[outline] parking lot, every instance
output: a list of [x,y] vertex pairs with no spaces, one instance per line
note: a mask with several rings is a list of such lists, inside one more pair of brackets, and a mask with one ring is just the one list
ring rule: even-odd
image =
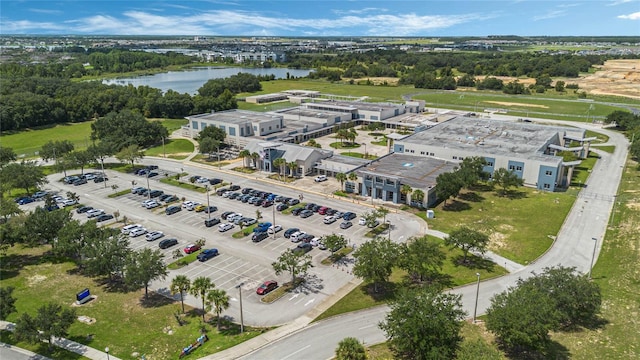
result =
[[[260,220],[282,225],[283,230],[255,244],[249,236],[234,239],[232,235],[240,230],[239,226],[225,232],[218,232],[218,225],[208,228],[203,224],[209,213],[184,210],[166,216],[164,205],[153,209],[147,209],[140,204],[148,197],[129,193],[115,198],[107,198],[114,191],[110,186],[117,185],[117,191],[130,188],[133,180],[139,185],[146,185],[146,178],[130,174],[108,172],[109,179],[108,184],[90,182],[79,186],[67,185],[57,181],[59,175],[50,177],[50,184],[46,187],[64,194],[68,191],[76,192],[80,197],[80,203],[102,209],[107,213],[120,212],[120,221],[125,215],[130,223],[139,223],[149,231],[162,231],[165,237],[152,241],[146,241],[144,236],[131,238],[131,248],[135,250],[147,247],[157,250],[159,241],[169,238],[178,238],[178,245],[160,251],[164,254],[167,263],[173,262],[172,253],[201,238],[206,240],[205,248],[217,248],[221,254],[204,262],[197,261],[177,270],[172,270],[165,280],[155,282],[150,287],[166,295],[171,281],[177,274],[184,274],[192,280],[200,276],[207,276],[220,288],[225,290],[232,298],[231,307],[224,314],[239,320],[238,287],[241,283],[245,324],[264,326],[282,324],[305,313],[353,279],[349,265],[335,267],[319,264],[322,260],[330,255],[329,251],[315,247],[308,253],[313,259],[313,266],[308,273],[307,283],[297,293],[286,296],[271,304],[263,304],[254,290],[264,281],[273,279],[281,283],[290,281],[290,274],[286,273],[276,276],[271,265],[282,252],[298,245],[283,236],[286,229],[294,227],[318,237],[333,233],[342,234],[353,244],[360,244],[368,239],[363,235],[370,229],[357,224],[358,217],[351,221],[355,224],[347,229],[340,229],[341,220],[328,224],[323,223],[324,216],[316,213],[305,219],[276,211],[273,206],[265,208],[216,195],[213,191],[209,203],[218,208],[210,217],[219,217],[225,211],[237,212],[254,219],[258,209],[264,217]],[[191,174],[198,173],[220,178],[241,186],[295,198],[302,194],[305,202],[312,202],[345,212],[350,211],[359,215],[372,209],[356,203],[344,201],[315,193],[309,193],[231,174],[199,169],[184,169]],[[180,200],[172,204],[181,205],[183,199],[207,205],[207,195],[161,183],[159,176],[149,179],[150,188],[177,196]],[[420,224],[415,220],[402,219],[399,214],[390,213],[387,217],[393,225],[394,238],[402,241],[420,230]],[[201,307],[201,300],[188,295],[184,301],[195,307]],[[106,226],[122,226],[122,222],[114,225],[115,219],[102,223]],[[86,215],[73,213],[74,218],[86,220]],[[36,202],[23,207],[34,207],[42,203]],[[161,165],[159,171],[165,171]]]

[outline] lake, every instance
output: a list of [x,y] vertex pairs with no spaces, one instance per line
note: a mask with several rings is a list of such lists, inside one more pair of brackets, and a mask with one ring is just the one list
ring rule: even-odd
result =
[[160,89],[164,92],[170,89],[182,93],[196,94],[198,89],[210,79],[226,78],[239,73],[249,73],[255,75],[269,75],[273,74],[277,79],[287,79],[287,73],[294,77],[303,77],[308,75],[313,70],[303,70],[283,68],[252,68],[230,67],[199,67],[192,70],[180,71],[174,71],[150,75],[127,78],[109,79],[102,80],[104,84],[109,84],[126,85],[131,84],[136,87],[141,86],[147,86]]

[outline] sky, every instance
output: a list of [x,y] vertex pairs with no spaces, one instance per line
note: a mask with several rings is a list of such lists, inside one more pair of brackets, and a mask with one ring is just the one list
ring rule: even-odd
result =
[[210,0],[206,1],[172,0],[110,0],[1,0],[0,5],[0,34],[85,35],[175,35],[312,37],[355,36],[415,36],[419,37],[508,35],[533,36],[640,36],[640,0],[588,0],[576,1],[554,0],[504,0],[500,1],[466,0],[433,1],[429,0],[289,0]]

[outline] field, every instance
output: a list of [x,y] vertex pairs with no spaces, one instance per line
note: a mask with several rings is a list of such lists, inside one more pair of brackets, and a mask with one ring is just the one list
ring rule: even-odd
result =
[[166,139],[164,146],[160,145],[155,147],[150,148],[145,151],[145,155],[150,156],[162,156],[166,153],[169,158],[181,160],[185,158],[191,154],[194,150],[194,146],[192,142],[188,140],[184,139]]

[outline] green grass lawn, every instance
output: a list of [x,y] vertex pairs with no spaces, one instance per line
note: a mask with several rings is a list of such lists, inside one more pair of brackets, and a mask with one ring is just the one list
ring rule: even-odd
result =
[[162,144],[145,150],[145,155],[150,156],[158,156],[162,157],[165,153],[168,157],[175,158],[180,160],[189,156],[194,150],[194,146],[192,142],[188,140],[184,139],[167,139],[163,148]]
[[[364,158],[364,153],[354,152],[349,151],[347,152],[341,152],[341,155],[358,158]],[[367,157],[367,159],[372,160],[376,159],[377,157],[374,155],[368,154]]]
[[46,356],[49,358],[59,360],[78,360],[91,359],[59,347],[54,347],[52,351],[49,352],[47,343],[34,344],[16,340],[11,331],[0,331],[0,342],[12,345],[24,349],[28,350],[37,354],[41,354]]
[[160,121],[164,127],[168,130],[169,134],[170,134],[176,130],[180,129],[183,126],[188,124],[188,120],[186,119],[173,119],[163,118],[159,119],[153,118],[148,120],[153,121]]
[[87,147],[91,144],[90,137],[92,120],[87,122],[70,124],[60,124],[53,126],[30,129],[1,135],[0,140],[2,146],[12,148],[18,156],[28,158],[35,157],[45,143],[51,140],[67,140],[73,143],[76,149],[83,149]]
[[359,148],[361,145],[359,143],[345,142],[334,142],[330,144],[330,148],[331,147],[335,149],[350,149]]
[[[180,303],[150,292],[150,299],[144,300],[144,290],[128,292],[121,291],[105,284],[98,279],[92,279],[79,275],[74,264],[60,259],[47,258],[46,252],[50,247],[26,248],[18,245],[9,249],[6,255],[0,259],[2,275],[1,286],[14,286],[17,312],[9,315],[7,321],[15,321],[21,313],[35,314],[37,308],[47,302],[56,302],[66,306],[71,306],[75,299],[74,294],[87,287],[96,298],[82,307],[76,307],[78,316],[83,315],[97,320],[93,325],[76,322],[70,327],[68,339],[99,349],[103,349],[108,346],[112,354],[123,359],[130,359],[132,353],[146,354],[148,359],[164,359],[177,358],[182,348],[193,342],[200,335],[201,317],[199,310],[187,307],[187,315],[179,315],[185,324],[180,325],[176,318],[180,311]],[[192,354],[196,358],[220,351],[258,335],[267,329],[254,329],[245,327],[244,335],[239,333],[239,325],[225,323],[225,329],[219,333],[215,328],[215,318],[212,323],[205,325],[210,340]],[[213,319],[209,314],[207,322]],[[88,339],[87,334],[92,334],[92,338]],[[65,357],[51,356],[56,359]],[[170,336],[168,330],[174,332]]]
[[167,178],[160,179],[160,182],[171,185],[179,187],[184,189],[196,191],[202,193],[206,193],[206,189],[204,187],[189,183],[185,183],[170,177],[165,177]]
[[615,146],[611,145],[607,145],[603,146],[592,146],[591,149],[596,149],[604,151],[608,153],[614,153],[615,149]]

